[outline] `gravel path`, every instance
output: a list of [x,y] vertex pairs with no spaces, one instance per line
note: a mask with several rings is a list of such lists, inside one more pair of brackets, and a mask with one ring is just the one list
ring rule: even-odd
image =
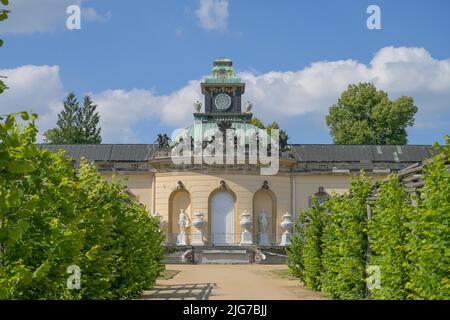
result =
[[168,300],[175,299],[192,300],[234,299],[241,300],[247,299],[254,300],[261,300],[265,299],[282,300],[324,299],[323,295],[299,284],[298,280],[294,280],[279,276],[270,271],[277,270],[286,270],[288,266],[282,265],[224,265],[202,264],[200,265],[167,265],[166,269],[181,271],[171,279],[167,280],[158,280],[156,286],[153,290],[145,291],[141,299],[161,299]]

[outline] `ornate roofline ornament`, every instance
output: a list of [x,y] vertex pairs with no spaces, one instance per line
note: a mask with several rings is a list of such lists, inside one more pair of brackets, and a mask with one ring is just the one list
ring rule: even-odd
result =
[[158,149],[170,149],[170,147],[169,143],[170,139],[167,134],[158,134],[157,137],[156,141],[158,145]]
[[197,112],[197,113],[201,111],[202,103],[200,101],[196,101],[194,104],[195,111]]
[[247,101],[244,106],[245,107],[245,111],[246,113],[250,113],[252,109],[253,105],[250,101]]
[[317,192],[309,198],[309,206],[312,207],[313,205],[312,196],[316,199],[319,205],[321,204],[330,198],[330,195],[325,191],[323,186],[319,186],[318,188],[318,192]]
[[185,187],[183,183],[181,182],[183,181],[179,181],[178,180],[177,185],[176,189],[178,190],[182,190],[186,188]]

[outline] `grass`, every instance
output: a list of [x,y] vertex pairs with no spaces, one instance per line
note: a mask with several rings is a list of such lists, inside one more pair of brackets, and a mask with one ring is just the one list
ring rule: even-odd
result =
[[181,271],[179,270],[168,270],[166,269],[159,277],[158,279],[161,280],[168,280],[172,278]]
[[284,269],[286,270],[270,270],[269,272],[273,275],[278,278],[289,280],[296,280],[298,279],[291,274],[289,269]]

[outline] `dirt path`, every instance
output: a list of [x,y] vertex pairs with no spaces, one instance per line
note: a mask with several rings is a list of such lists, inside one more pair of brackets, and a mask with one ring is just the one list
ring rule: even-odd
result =
[[314,299],[324,299],[323,295],[300,285],[298,281],[278,276],[270,271],[277,270],[285,270],[288,268],[284,265],[204,265],[167,265],[166,269],[181,271],[171,279],[167,280],[158,280],[157,285],[154,290],[145,291],[141,299],[176,299],[191,300],[236,299],[241,300],[245,299],[258,300],[266,299],[285,300]]

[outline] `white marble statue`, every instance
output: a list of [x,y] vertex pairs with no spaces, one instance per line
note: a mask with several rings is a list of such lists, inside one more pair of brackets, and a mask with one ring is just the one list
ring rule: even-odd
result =
[[259,244],[262,245],[269,245],[268,237],[267,233],[268,219],[267,215],[264,209],[263,210],[259,216],[259,237],[260,235]]
[[178,223],[180,230],[180,232],[177,237],[177,245],[187,245],[186,236],[186,228],[188,228],[190,226],[189,219],[188,215],[185,213],[183,209],[180,209],[180,211]]
[[268,225],[268,221],[267,214],[266,215],[264,208],[263,210],[260,214],[259,218],[260,228],[260,233],[266,233],[266,230]]

